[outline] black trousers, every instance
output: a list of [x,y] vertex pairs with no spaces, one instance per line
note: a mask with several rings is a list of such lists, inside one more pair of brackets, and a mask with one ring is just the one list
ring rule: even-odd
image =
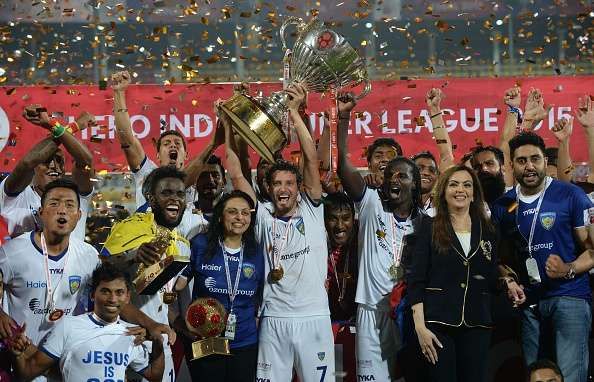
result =
[[427,327],[436,335],[444,348],[437,347],[438,361],[435,366],[425,360],[425,362],[428,367],[431,382],[481,382],[486,380],[486,375],[488,359],[488,353],[491,337],[491,330],[485,328],[453,327],[437,324],[428,324]]
[[235,349],[231,349],[231,355],[226,356],[222,355],[212,355],[199,359],[191,361],[187,361],[192,380],[194,382],[251,382],[255,381],[258,350],[257,344]]

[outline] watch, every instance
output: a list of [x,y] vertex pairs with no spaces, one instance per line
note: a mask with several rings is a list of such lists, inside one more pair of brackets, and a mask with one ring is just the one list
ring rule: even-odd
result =
[[563,277],[566,279],[571,280],[575,278],[576,274],[575,268],[571,265],[569,265],[569,269],[568,273]]

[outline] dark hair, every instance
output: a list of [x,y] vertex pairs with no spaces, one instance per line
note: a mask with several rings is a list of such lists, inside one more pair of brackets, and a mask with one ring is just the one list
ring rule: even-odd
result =
[[558,164],[558,153],[559,149],[556,147],[549,147],[545,149],[545,155],[547,159],[547,163],[548,165],[557,166]]
[[540,136],[532,132],[522,132],[515,136],[509,141],[510,155],[512,159],[515,157],[515,152],[519,147],[527,145],[532,145],[537,147],[541,150],[544,156],[546,148],[544,141]]
[[458,164],[461,165],[465,165],[466,162],[470,160],[472,163],[472,158],[473,152],[471,151],[463,155]]
[[79,189],[77,184],[70,180],[65,178],[61,178],[52,181],[48,183],[45,187],[41,196],[41,206],[43,206],[48,193],[53,189],[58,188],[66,188],[71,190],[75,193],[78,204],[80,208],[80,200]]
[[378,148],[382,146],[389,146],[394,147],[397,153],[397,156],[402,156],[403,152],[400,144],[391,138],[377,138],[372,144],[368,146],[367,151],[367,162],[369,163],[375,151]]
[[487,146],[478,146],[472,149],[470,159],[473,166],[475,165],[475,156],[482,152],[488,151],[493,153],[498,161],[500,166],[504,166],[504,155],[501,149],[491,145]]
[[297,166],[296,166],[290,162],[284,160],[280,160],[272,164],[272,165],[268,170],[266,174],[266,181],[269,187],[272,185],[272,178],[275,172],[280,171],[287,171],[293,173],[296,177],[297,183],[299,187],[302,182],[302,176]]
[[179,137],[182,139],[184,150],[186,150],[187,149],[185,137],[178,131],[176,130],[166,130],[161,133],[156,143],[156,147],[158,152],[160,149],[162,139],[170,135],[174,135]]
[[[207,245],[205,253],[205,258],[210,259],[220,251],[219,245],[219,241],[223,241],[224,237],[224,232],[223,213],[227,202],[232,199],[237,198],[242,198],[247,202],[251,210],[253,211],[255,207],[254,201],[252,199],[247,193],[239,190],[235,190],[228,193],[224,193],[214,207],[207,234]],[[242,239],[244,246],[244,254],[255,253],[256,246],[254,229],[255,219],[255,213],[252,212],[251,220],[247,230],[244,233]]]
[[489,232],[493,232],[494,228],[486,212],[484,198],[479,179],[473,170],[464,165],[457,165],[447,169],[440,177],[437,183],[435,191],[435,202],[436,214],[434,218],[432,238],[433,246],[441,253],[445,252],[451,247],[452,235],[452,227],[447,203],[445,197],[445,192],[451,177],[454,173],[461,171],[465,171],[471,176],[473,183],[473,200],[470,204],[469,214],[474,219],[478,218],[482,225],[483,229]]
[[222,177],[222,179],[225,179],[225,169],[220,158],[216,154],[215,156],[214,154],[210,156],[206,162],[206,164],[210,164],[218,166],[218,167],[220,170]]
[[161,179],[168,178],[174,178],[179,179],[183,182],[185,180],[186,174],[172,166],[166,166],[158,167],[152,171],[147,176],[145,180],[145,184],[147,184],[146,190],[143,183],[143,194],[145,190],[149,194],[154,194],[156,186]]
[[93,294],[98,286],[102,282],[107,282],[112,281],[118,279],[123,279],[129,291],[132,289],[132,284],[130,275],[127,272],[108,262],[103,262],[93,271],[91,281],[91,294]]
[[411,167],[413,178],[413,183],[415,187],[412,194],[412,209],[413,217],[416,212],[422,205],[421,182],[421,178],[419,169],[415,162],[403,156],[399,156],[389,161],[384,170],[384,182],[386,182],[388,178],[386,175],[396,164],[400,163],[404,163]]
[[533,373],[538,370],[547,369],[553,370],[556,375],[560,377],[561,382],[564,382],[564,377],[560,369],[557,364],[547,359],[540,359],[530,364],[527,368],[527,381],[529,382],[532,374]]
[[354,219],[355,215],[355,209],[354,204],[352,200],[346,193],[342,192],[328,193],[322,200],[324,206],[324,210],[325,218],[327,217],[326,212],[333,210],[348,209],[352,214]]
[[409,158],[413,161],[416,161],[417,159],[424,158],[432,160],[436,165],[437,167],[438,163],[434,155],[429,151],[422,151],[414,155]]

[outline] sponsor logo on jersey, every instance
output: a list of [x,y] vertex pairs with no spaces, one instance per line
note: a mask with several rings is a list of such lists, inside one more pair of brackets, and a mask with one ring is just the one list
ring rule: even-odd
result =
[[46,288],[47,286],[46,282],[44,281],[26,281],[26,287],[29,288]]
[[556,212],[544,212],[539,214],[539,216],[541,224],[544,229],[549,230],[553,227],[555,220],[556,216]]
[[39,299],[35,298],[34,298],[30,300],[28,305],[31,311],[34,311],[40,307],[40,303]]
[[358,360],[358,367],[361,368],[371,368],[372,366],[372,360]]
[[[46,307],[42,306],[41,301],[37,298],[33,298],[29,301],[28,305],[29,309],[36,315],[41,314],[48,314],[50,311],[50,309]],[[70,313],[72,309],[70,308],[66,308],[68,309],[61,309],[66,315],[70,314]]]
[[255,271],[255,268],[253,264],[245,263],[242,268],[243,275],[246,279],[250,279],[253,275]]
[[358,375],[358,381],[374,381],[376,380],[374,376],[375,375]]
[[319,352],[318,351],[317,356],[320,361],[323,361],[325,357],[325,352]]
[[258,378],[260,377],[256,378],[256,382],[270,382],[270,379],[266,378]]
[[271,368],[271,363],[263,362],[258,362],[257,365],[257,369],[262,370],[270,370]]
[[201,266],[201,270],[217,271],[221,271],[222,267],[218,265],[208,264],[202,264]]
[[81,276],[75,275],[71,275],[73,276],[69,276],[69,286],[70,292],[71,294],[75,294],[79,289],[81,285]]
[[214,288],[216,285],[216,280],[212,277],[207,277],[204,283],[206,287],[210,289],[210,288]]

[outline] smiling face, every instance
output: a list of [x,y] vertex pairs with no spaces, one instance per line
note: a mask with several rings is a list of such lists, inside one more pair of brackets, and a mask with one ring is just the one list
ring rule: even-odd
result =
[[299,193],[299,188],[296,175],[292,171],[277,170],[272,175],[271,183],[269,186],[269,195],[270,195],[275,208],[275,212],[277,216],[287,216],[291,214],[296,206],[297,202],[297,197]]
[[149,194],[149,202],[155,217],[156,223],[170,229],[177,227],[181,221],[185,210],[186,201],[185,196],[186,196],[184,183],[181,179],[168,177],[159,180],[155,186],[154,194]]
[[397,151],[393,146],[387,145],[377,146],[372,154],[370,159],[368,163],[368,168],[371,173],[376,173],[384,170],[390,160],[394,159],[397,155]]
[[538,189],[542,184],[546,176],[546,171],[547,161],[543,153],[539,147],[528,144],[519,147],[515,150],[512,162],[514,177],[521,186],[523,191],[529,194],[534,190]]
[[530,382],[561,382],[561,377],[556,374],[554,370],[550,369],[539,369],[534,371],[533,371],[530,376]]
[[343,207],[339,208],[333,208],[325,211],[325,225],[330,241],[331,247],[342,247],[346,245],[353,234],[354,220],[353,214],[349,208]]
[[447,182],[445,190],[445,197],[446,203],[450,212],[454,210],[468,210],[472,201],[474,200],[474,186],[472,177],[468,171],[461,170],[463,171],[457,171],[453,173]]
[[125,281],[123,278],[117,278],[110,281],[100,281],[92,296],[94,303],[94,313],[103,320],[109,322],[115,322],[117,319],[123,306],[129,303],[130,299],[130,293]]
[[430,158],[420,157],[415,160],[415,163],[419,169],[421,177],[421,193],[426,194],[431,192],[437,180],[438,175],[438,171],[436,163]]
[[214,164],[206,164],[199,176],[196,182],[196,189],[198,193],[199,199],[206,200],[212,203],[223,192],[224,186],[224,176],[219,166]]
[[37,165],[34,169],[34,173],[33,184],[39,187],[40,190],[43,190],[48,183],[59,178],[63,176],[64,170],[64,158],[62,152],[58,151],[54,157],[48,162]]
[[72,189],[59,187],[49,189],[46,195],[43,204],[39,210],[40,219],[41,219],[44,232],[55,237],[63,237],[69,235],[74,229],[81,215],[76,193]]
[[384,194],[388,199],[388,203],[393,206],[398,206],[403,204],[412,202],[412,194],[415,188],[412,166],[405,162],[397,162],[387,166],[384,172],[384,182],[382,187]]
[[167,166],[169,165],[174,166],[178,169],[182,169],[187,156],[186,150],[184,146],[184,142],[182,138],[173,134],[169,134],[160,138],[160,144],[157,157],[161,166]]
[[247,201],[243,198],[237,197],[228,200],[224,205],[222,219],[224,230],[224,236],[240,236],[244,234],[249,227],[251,220],[251,208]]

